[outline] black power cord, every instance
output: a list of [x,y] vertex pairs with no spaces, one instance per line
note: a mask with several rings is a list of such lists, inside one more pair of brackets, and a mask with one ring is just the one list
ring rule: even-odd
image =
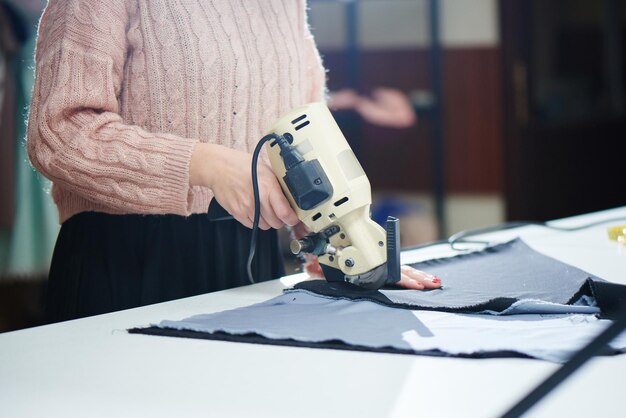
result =
[[259,141],[254,150],[252,160],[252,180],[254,199],[254,215],[249,252],[247,263],[247,270],[248,278],[251,284],[256,283],[252,272],[252,263],[255,255],[260,217],[260,200],[258,180],[258,159],[263,146],[266,142],[273,139],[278,141],[279,135],[273,133],[265,136]]
[[283,180],[296,205],[303,210],[308,210],[316,207],[332,197],[332,187],[318,159],[305,160],[296,146],[291,145],[294,137],[288,133],[281,135],[273,133],[262,138],[256,146],[252,158],[252,179],[254,198],[254,216],[247,268],[248,277],[251,284],[255,282],[252,272],[252,262],[255,254],[260,216],[260,201],[257,169],[259,155],[264,144],[268,141],[274,139],[272,146],[278,146],[280,156],[284,165],[285,173]]

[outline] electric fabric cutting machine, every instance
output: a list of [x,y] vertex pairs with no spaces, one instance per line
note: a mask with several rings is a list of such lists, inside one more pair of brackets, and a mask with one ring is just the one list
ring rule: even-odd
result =
[[368,178],[326,105],[322,103],[312,103],[293,110],[278,121],[263,139],[274,172],[288,200],[300,219],[313,232],[307,236],[291,242],[291,249],[294,254],[307,253],[317,255],[327,281],[349,282],[367,289],[377,289],[387,284],[392,284],[400,281],[399,232],[399,220],[389,217],[384,229],[370,218],[371,188]]

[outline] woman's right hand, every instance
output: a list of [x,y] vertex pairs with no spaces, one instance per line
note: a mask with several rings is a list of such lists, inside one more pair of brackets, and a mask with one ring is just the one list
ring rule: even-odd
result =
[[[193,153],[190,166],[190,184],[208,187],[212,190],[219,204],[238,221],[247,227],[252,228],[254,216],[254,199],[251,172],[252,156],[246,152],[215,144],[198,143]],[[258,178],[261,214],[259,227],[264,230],[271,228],[279,229],[286,224],[292,226],[299,222],[297,215],[291,207],[270,167],[264,161],[258,161]]]

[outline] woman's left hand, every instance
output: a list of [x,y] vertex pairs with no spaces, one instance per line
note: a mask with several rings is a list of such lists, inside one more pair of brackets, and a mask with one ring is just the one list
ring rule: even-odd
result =
[[[436,289],[442,286],[441,280],[436,276],[427,273],[413,268],[405,265],[401,267],[401,280],[394,285],[407,289],[419,290],[432,289]],[[324,278],[323,272],[320,265],[317,257],[306,253],[305,258],[304,271],[308,273],[310,277],[315,278],[317,277]]]
[[431,289],[436,289],[441,287],[441,281],[438,277],[405,265],[406,266],[401,266],[401,280],[395,285],[408,289],[420,290]]

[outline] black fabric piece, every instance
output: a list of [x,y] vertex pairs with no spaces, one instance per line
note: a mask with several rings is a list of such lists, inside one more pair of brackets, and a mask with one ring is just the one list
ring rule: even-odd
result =
[[619,305],[626,303],[626,286],[607,282],[586,272],[535,251],[519,239],[491,247],[482,251],[412,264],[416,268],[438,276],[443,282],[443,288],[426,291],[416,291],[386,288],[378,291],[366,290],[347,283],[329,283],[322,280],[298,283],[295,288],[326,296],[354,300],[367,300],[393,307],[465,313],[492,311],[500,314],[520,300],[535,300],[560,304],[572,304],[585,295],[594,297],[604,317],[611,318]]
[[[232,219],[217,221],[210,220],[228,214],[212,204],[209,214],[197,214],[186,217],[174,215],[114,215],[91,212],[77,214],[63,223],[55,248],[49,276],[46,314],[48,322],[56,322],[162,302],[249,284],[246,269],[251,230]],[[276,230],[259,231],[256,256],[253,263],[254,277],[267,280],[285,276]]]
[[[304,342],[291,339],[272,339],[253,333],[239,335],[222,332],[211,333],[152,326],[148,327],[127,329],[130,334],[137,334],[172,337],[210,340],[265,345],[287,346],[309,348],[382,353],[444,357],[482,359],[503,358],[519,358],[534,359],[536,358],[516,351],[507,350],[478,352],[467,354],[451,354],[438,350],[425,350],[419,351],[407,350],[391,347],[384,347],[378,348],[347,344],[339,340],[332,340],[321,342]],[[623,352],[607,346],[597,355],[610,356],[619,354]]]
[[[358,301],[369,301],[392,307],[413,310],[417,310],[415,309],[462,313],[471,313],[480,312],[488,309],[500,312],[510,307],[518,299],[512,298],[496,298],[492,299],[487,302],[474,305],[466,310],[452,307],[441,306],[439,307],[421,306],[408,303],[397,302],[390,299],[384,294],[377,290],[367,290],[346,282],[335,282],[331,283],[323,280],[314,280],[296,284],[293,288],[306,290],[313,293],[338,299]],[[426,293],[436,291],[437,290],[420,290]]]
[[593,280],[589,279],[587,284],[597,303],[601,307],[602,317],[615,320],[622,314],[626,306],[626,286],[618,284],[602,281]]
[[[534,359],[533,357],[514,351],[504,350],[500,351],[480,352],[469,354],[456,354],[452,355],[438,350],[417,351],[388,347],[375,348],[357,345],[350,345],[338,340],[333,340],[316,343],[299,341],[291,339],[270,339],[254,333],[240,335],[230,334],[223,332],[208,333],[189,330],[182,330],[152,326],[143,328],[134,328],[127,330],[131,334],[142,334],[146,335],[201,339],[242,343],[299,347],[310,348],[383,353],[430,356],[484,359],[489,358],[523,358]],[[613,349],[607,348],[605,355],[611,355],[616,354]]]

